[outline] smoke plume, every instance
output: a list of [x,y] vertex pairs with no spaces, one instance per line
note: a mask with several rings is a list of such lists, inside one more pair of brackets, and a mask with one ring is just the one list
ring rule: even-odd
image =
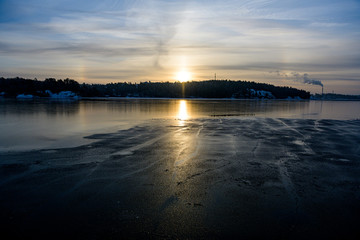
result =
[[312,79],[311,79],[307,73],[305,73],[302,75],[296,72],[293,72],[291,73],[293,77],[294,77],[296,81],[301,82],[307,84],[318,85],[323,87],[323,85],[321,81],[320,80]]
[[284,79],[296,81],[301,83],[314,85],[323,86],[322,82],[319,80],[314,79],[310,78],[308,73],[301,74],[297,72],[286,73],[278,70],[269,72],[270,73],[274,73],[278,76]]

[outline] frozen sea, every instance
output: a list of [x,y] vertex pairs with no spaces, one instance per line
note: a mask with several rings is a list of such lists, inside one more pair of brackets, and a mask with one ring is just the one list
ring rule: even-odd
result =
[[11,151],[66,147],[73,147],[91,142],[85,137],[97,133],[110,133],[140,125],[155,120],[176,124],[194,119],[250,118],[255,119],[262,118],[307,119],[322,120],[320,119],[347,120],[360,119],[360,101],[308,101],[264,100],[203,100],[159,99],[127,99],[121,98],[74,101],[35,100],[9,100],[0,98],[0,151]]
[[23,238],[35,237],[39,239],[60,238],[101,239],[248,239],[260,238],[277,239],[330,239],[359,239],[360,205],[360,102],[344,101],[213,100],[149,99],[90,99],[78,101],[18,100],[1,99],[0,104],[0,222],[3,234]]

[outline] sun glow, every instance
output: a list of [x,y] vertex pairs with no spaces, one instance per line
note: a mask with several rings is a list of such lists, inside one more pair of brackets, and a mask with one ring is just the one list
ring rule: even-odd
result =
[[187,71],[184,70],[179,72],[176,75],[176,80],[180,81],[181,82],[186,82],[190,80],[191,80],[191,73]]

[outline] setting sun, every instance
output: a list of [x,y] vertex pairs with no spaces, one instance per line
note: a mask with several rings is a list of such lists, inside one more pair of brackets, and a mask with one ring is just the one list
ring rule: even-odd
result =
[[185,82],[191,80],[191,73],[187,71],[182,71],[178,72],[176,76],[176,80],[180,81],[181,82]]

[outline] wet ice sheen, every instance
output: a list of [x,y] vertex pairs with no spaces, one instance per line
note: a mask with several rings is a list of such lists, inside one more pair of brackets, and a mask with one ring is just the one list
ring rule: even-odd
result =
[[[1,223],[10,231],[21,228],[23,223],[30,222],[29,234],[35,234],[39,225],[46,229],[42,234],[52,234],[58,230],[56,226],[66,226],[68,230],[61,234],[89,236],[96,234],[100,236],[145,237],[168,236],[172,238],[210,238],[215,235],[224,238],[234,236],[263,237],[328,235],[358,232],[350,223],[357,222],[358,214],[351,209],[358,207],[360,181],[358,177],[360,152],[356,144],[360,142],[360,121],[275,119],[267,118],[235,119],[189,119],[179,124],[164,125],[162,120],[153,120],[143,125],[109,134],[93,135],[96,139],[91,148],[87,146],[53,151],[35,151],[24,153],[1,153],[1,174],[0,206],[3,220],[11,217],[14,221]],[[123,236],[114,229],[120,229],[127,234]],[[134,218],[130,218],[123,212],[130,212]],[[50,224],[47,219],[53,219],[57,224]],[[23,216],[23,210],[31,213]],[[98,227],[89,229],[88,224]],[[331,215],[324,215],[324,211]]]
[[252,117],[203,117],[186,119],[172,118],[153,119],[106,134],[88,135],[92,145],[85,145],[74,148],[18,152],[0,152],[0,223],[8,234],[21,237],[34,236],[46,239],[55,235],[61,237],[76,237],[84,239],[139,238],[196,239],[263,238],[279,239],[326,238],[334,237],[346,239],[359,233],[359,198],[360,120],[300,119]]

